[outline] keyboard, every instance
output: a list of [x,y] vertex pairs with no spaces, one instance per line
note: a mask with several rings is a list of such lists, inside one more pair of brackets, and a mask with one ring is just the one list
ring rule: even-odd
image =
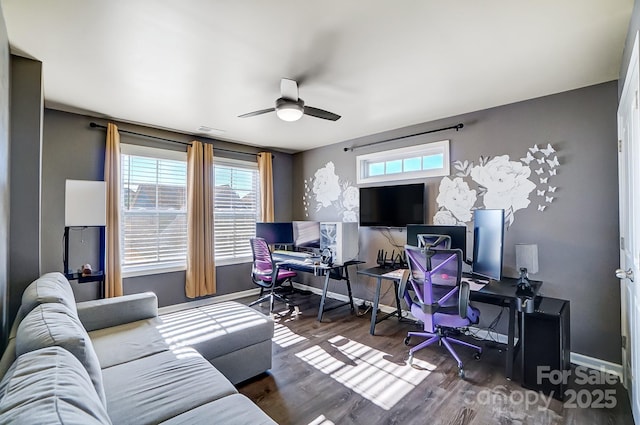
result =
[[298,258],[303,260],[311,257],[311,253],[301,252],[292,251],[280,250],[276,250],[272,253],[275,255],[281,255]]

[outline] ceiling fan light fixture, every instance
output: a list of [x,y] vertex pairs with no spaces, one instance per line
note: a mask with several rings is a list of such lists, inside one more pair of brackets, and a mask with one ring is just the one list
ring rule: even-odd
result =
[[276,113],[279,118],[284,121],[291,122],[299,120],[302,116],[304,112],[304,102],[300,99],[296,101],[281,98],[276,101]]

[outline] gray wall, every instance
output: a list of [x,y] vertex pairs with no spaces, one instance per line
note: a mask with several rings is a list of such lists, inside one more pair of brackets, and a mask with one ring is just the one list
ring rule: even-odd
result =
[[[557,149],[560,166],[552,184],[558,187],[554,202],[542,213],[537,211],[537,200],[531,202],[531,207],[516,212],[515,221],[505,235],[504,273],[515,277],[515,243],[538,243],[540,271],[534,278],[544,280],[543,295],[571,300],[572,351],[620,364],[620,311],[619,282],[613,274],[618,264],[618,212],[616,130],[617,86],[615,81],[586,88],[449,118],[296,154],[294,160],[293,219],[332,220],[340,219],[327,208],[317,213],[312,207],[307,218],[302,201],[305,192],[304,180],[312,177],[317,169],[332,160],[339,178],[355,183],[355,156],[360,154],[447,139],[451,140],[451,160],[477,160],[482,155],[494,156],[508,154],[516,162],[535,144],[545,146],[549,142]],[[360,259],[368,262],[364,267],[375,264],[375,256],[378,248],[392,249],[391,243],[402,246],[407,238],[404,232],[375,230],[364,228],[360,232]],[[462,130],[437,133],[401,140],[351,152],[343,152],[344,148],[452,125],[460,122],[466,124]],[[428,196],[428,223],[437,208],[435,200],[441,178],[425,179]],[[354,295],[372,299],[374,281],[360,278],[355,286]],[[480,306],[483,312],[481,324],[487,325],[498,313],[489,306]],[[332,290],[344,292],[340,284],[334,284]],[[310,283],[319,287],[321,281],[314,279]],[[391,305],[392,301],[388,292],[385,303]]]
[[[42,186],[42,271],[62,271],[62,237],[64,229],[64,188],[66,179],[103,180],[104,150],[106,134],[104,130],[90,128],[89,123],[93,121],[106,125],[104,120],[45,108],[44,119]],[[185,272],[176,272],[124,279],[124,294],[152,291],[156,293],[161,306],[191,301],[184,295]],[[291,220],[291,186],[292,158],[289,154],[275,152],[274,166],[275,206],[276,219],[282,221]],[[76,268],[85,263],[98,264],[98,232],[88,229],[82,232],[74,230],[70,237],[70,268]],[[218,295],[255,288],[250,279],[250,263],[217,267],[217,279]],[[187,135],[116,122],[120,129],[187,142],[195,137]],[[169,149],[185,150],[184,146],[160,142],[121,133],[121,142],[163,147]],[[97,298],[98,288],[96,283],[78,284],[74,282],[73,287],[79,301]],[[215,147],[253,153],[262,149],[220,141],[213,141]],[[228,153],[216,151],[217,156],[233,155]],[[245,154],[236,158],[247,159]],[[208,139],[197,138],[204,141]]]
[[20,306],[22,293],[27,286],[40,275],[40,174],[41,166],[43,95],[42,90],[42,62],[12,55],[11,59],[10,132],[11,137],[10,164],[11,201],[10,206],[10,227],[12,235],[10,239],[10,249],[9,280],[11,284],[9,297],[10,303],[9,314],[12,319]]
[[10,57],[7,33],[1,6],[0,7],[0,347],[4,349],[8,332],[10,319],[8,312],[8,296],[9,288],[8,284],[9,240],[9,116],[9,79]]

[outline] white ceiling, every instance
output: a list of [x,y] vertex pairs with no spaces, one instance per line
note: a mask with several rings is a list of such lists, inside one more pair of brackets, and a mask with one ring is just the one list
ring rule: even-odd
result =
[[[301,151],[401,127],[617,79],[633,0],[401,0],[304,0],[0,0],[13,52],[43,61],[45,101],[48,107],[196,134],[202,125],[225,131],[218,138],[259,146]],[[305,104],[343,115],[336,123],[306,116],[294,123],[280,121],[274,113],[248,118],[237,118],[240,114],[271,107],[278,96],[281,77],[297,78]]]

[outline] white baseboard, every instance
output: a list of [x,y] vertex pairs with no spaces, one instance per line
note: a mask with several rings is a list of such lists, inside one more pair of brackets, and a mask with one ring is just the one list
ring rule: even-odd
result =
[[[584,355],[579,353],[570,352],[570,362],[576,365],[584,366],[596,370],[598,370],[615,375],[622,379],[623,373],[623,369],[622,365]],[[499,343],[506,344],[508,340],[508,336],[503,334],[488,331],[484,329],[473,327],[469,327],[476,337],[485,340],[495,341]],[[295,288],[304,289],[320,296],[323,289],[298,283],[294,283]],[[349,300],[347,295],[329,291],[327,291],[327,297],[341,301],[347,301]],[[389,313],[396,311],[395,307],[380,304],[379,308],[382,312]],[[354,303],[359,306],[365,300],[371,305],[371,301],[361,299],[354,297]],[[409,312],[407,318],[413,318]]]
[[591,357],[582,354],[571,352],[570,357],[570,362],[574,364],[584,366],[593,369],[602,371],[611,374],[618,376],[622,382],[623,376],[623,367],[622,365]]

